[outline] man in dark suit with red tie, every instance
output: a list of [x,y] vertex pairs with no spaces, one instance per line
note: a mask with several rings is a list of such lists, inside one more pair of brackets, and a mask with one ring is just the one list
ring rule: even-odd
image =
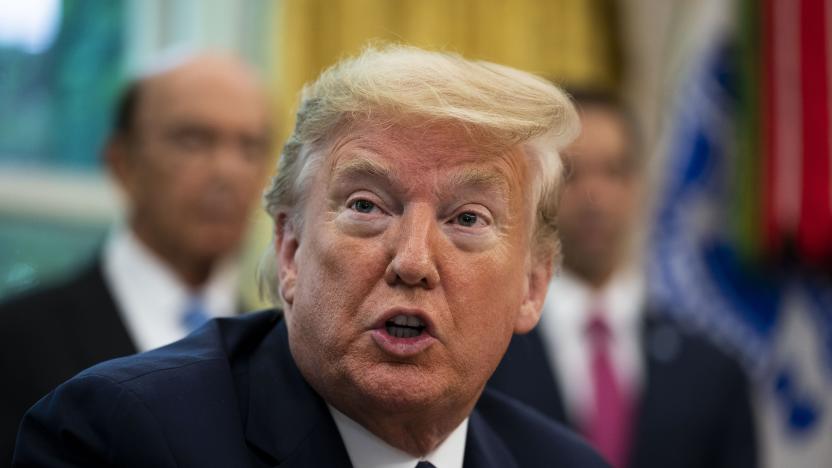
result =
[[652,308],[645,292],[645,280],[638,259],[638,227],[645,223],[645,162],[634,119],[615,97],[598,93],[575,93],[582,122],[582,134],[566,152],[567,178],[558,216],[564,260],[563,270],[552,280],[540,325],[526,336],[516,336],[489,385],[517,398],[555,420],[567,423],[583,434],[616,468],[741,468],[757,465],[747,377],[735,362],[703,338],[672,321],[663,311]]

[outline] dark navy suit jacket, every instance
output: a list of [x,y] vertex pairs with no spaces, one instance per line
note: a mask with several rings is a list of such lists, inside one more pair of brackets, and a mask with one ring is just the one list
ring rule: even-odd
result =
[[[269,311],[238,318],[215,320],[179,342],[157,350],[107,362],[84,371],[39,401],[27,414],[22,423],[15,454],[15,466],[224,467],[349,467],[350,463],[345,448],[324,401],[303,379],[289,352],[286,327],[277,312]],[[574,435],[519,403],[496,392],[486,390],[470,417],[464,461],[465,467],[599,467],[607,465]]]
[[[646,366],[645,382],[637,407],[630,461],[630,468],[752,468],[758,463],[747,378],[736,362],[705,340],[689,332],[656,311],[648,311],[644,318],[641,346]],[[569,424],[557,381],[539,332],[534,331],[526,335],[515,336],[503,360],[488,385],[537,409],[554,421]]]
[[6,381],[0,387],[0,467],[10,466],[16,433],[25,411],[58,385],[84,369],[102,361],[132,354],[137,351],[120,316],[115,302],[102,274],[100,263],[97,259],[76,275],[55,285],[27,292],[0,305],[0,373]]

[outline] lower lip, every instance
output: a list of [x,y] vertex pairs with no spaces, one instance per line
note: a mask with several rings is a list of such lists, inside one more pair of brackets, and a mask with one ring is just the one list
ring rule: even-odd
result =
[[435,338],[424,331],[416,337],[404,338],[395,337],[389,334],[386,328],[373,329],[371,334],[373,339],[378,346],[387,353],[397,357],[412,357],[422,352],[432,345],[436,340]]

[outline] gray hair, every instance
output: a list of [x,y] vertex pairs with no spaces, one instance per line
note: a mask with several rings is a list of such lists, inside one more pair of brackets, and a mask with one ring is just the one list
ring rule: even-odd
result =
[[[370,122],[384,126],[417,122],[446,122],[461,126],[485,148],[501,152],[521,144],[537,169],[533,183],[536,223],[533,236],[535,254],[552,258],[557,265],[560,255],[555,220],[563,170],[559,152],[576,137],[579,129],[578,116],[568,96],[552,83],[531,74],[493,63],[467,60],[457,54],[422,50],[411,46],[389,45],[367,48],[358,56],[343,60],[323,72],[316,81],[305,86],[302,91],[294,130],[283,148],[276,174],[264,195],[265,210],[276,221],[281,213],[286,214],[298,230],[302,224],[301,209],[308,181],[320,162],[319,149],[333,138],[344,125],[361,122]],[[261,263],[260,286],[274,301],[278,298],[272,245]]]

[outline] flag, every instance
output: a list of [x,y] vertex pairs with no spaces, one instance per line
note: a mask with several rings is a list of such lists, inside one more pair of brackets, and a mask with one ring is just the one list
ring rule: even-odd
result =
[[[691,23],[696,42],[685,51],[687,67],[679,78],[666,112],[671,118],[662,147],[666,157],[650,241],[648,264],[650,297],[682,322],[703,332],[744,365],[754,382],[761,454],[766,467],[828,467],[832,458],[832,276],[829,269],[832,250],[829,124],[830,111],[827,34],[830,5],[822,0],[765,0],[761,2],[706,0]],[[792,28],[790,36],[781,28]]]

